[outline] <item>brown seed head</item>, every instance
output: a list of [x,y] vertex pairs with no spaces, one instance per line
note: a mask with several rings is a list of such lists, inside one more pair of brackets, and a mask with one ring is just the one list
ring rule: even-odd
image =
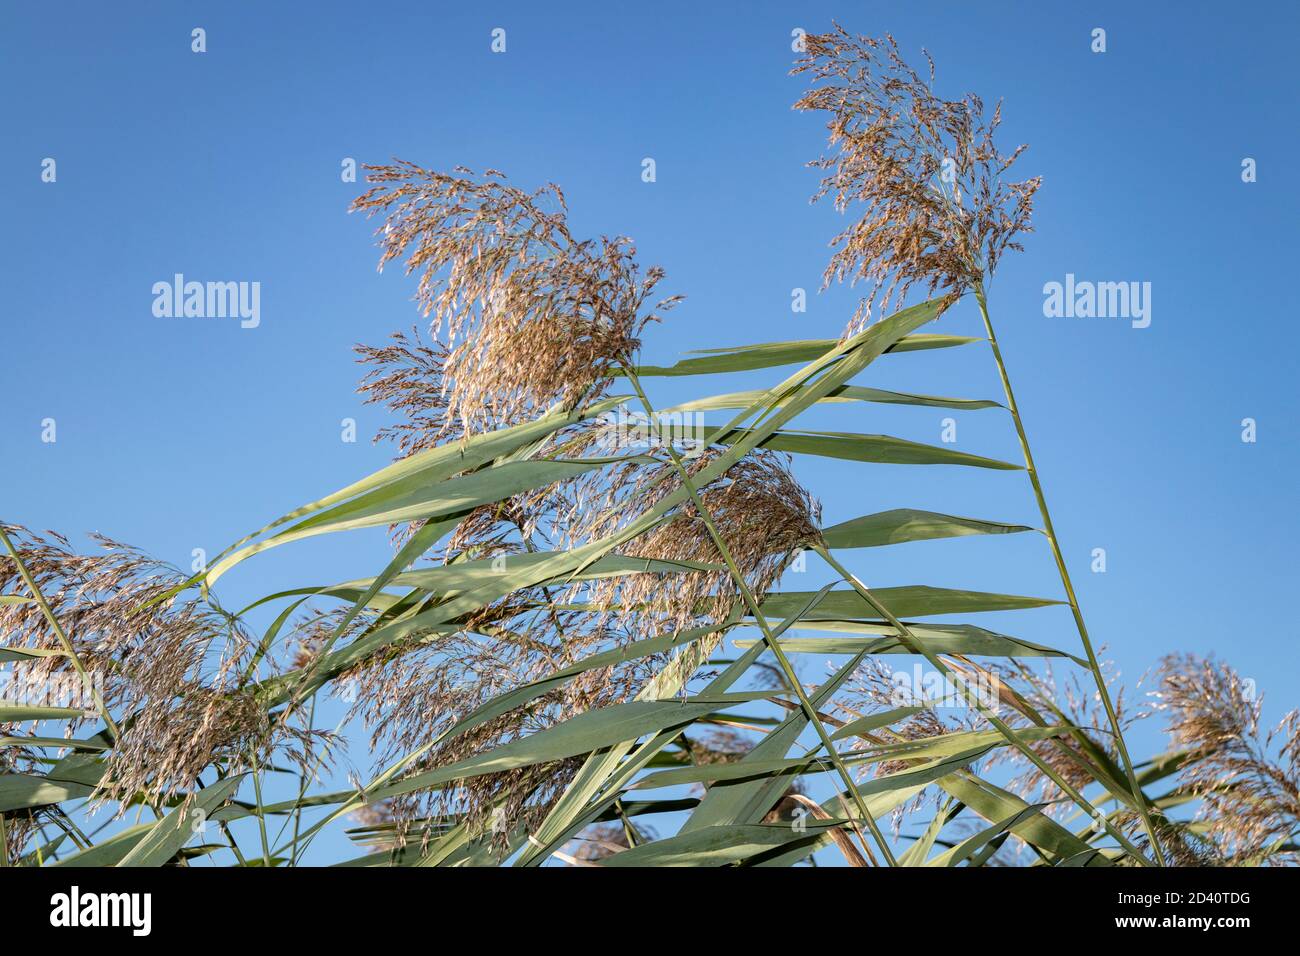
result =
[[[385,217],[379,235],[380,266],[405,255],[407,272],[420,275],[416,298],[436,335],[446,334],[445,350],[425,350],[402,339],[389,351],[361,348],[362,361],[375,366],[367,381],[372,400],[402,403],[419,411],[437,438],[455,431],[463,435],[523,421],[552,406],[575,408],[606,391],[614,368],[637,350],[641,330],[679,300],[671,297],[651,306],[648,297],[664,275],[657,266],[641,275],[630,240],[620,237],[580,242],[569,233],[564,196],[554,184],[529,193],[507,184],[501,173],[489,169],[481,178],[460,167],[450,176],[397,160],[393,165],[367,167],[372,188],[353,202],[352,210]],[[440,398],[412,399],[410,389],[425,382]]]
[[973,288],[994,269],[1004,250],[1021,248],[1014,237],[1031,229],[1032,201],[1041,179],[1010,183],[1002,178],[1026,146],[1003,155],[992,138],[1001,120],[1000,105],[986,120],[982,101],[972,93],[950,102],[932,93],[933,63],[928,57],[928,81],[905,62],[892,35],[879,39],[852,36],[837,24],[830,33],[806,36],[806,52],[791,72],[809,75],[813,84],[795,104],[795,109],[826,112],[831,154],[809,164],[827,171],[813,200],[831,196],[839,212],[860,204],[863,215],[833,240],[834,251],[823,281],[868,279],[876,286],[859,308],[850,329],[868,320],[878,295],[881,314],[898,305],[914,283],[954,300]]

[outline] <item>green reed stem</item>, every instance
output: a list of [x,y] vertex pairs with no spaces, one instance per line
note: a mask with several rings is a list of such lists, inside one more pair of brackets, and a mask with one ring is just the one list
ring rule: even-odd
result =
[[1015,425],[1025,464],[1037,502],[1044,527],[1070,608],[1116,742],[1134,799],[1156,859],[1161,866],[1167,865],[1148,812],[1146,797],[1138,782],[1113,703],[1099,665],[1054,528],[1033,456],[989,313],[983,284],[977,284],[975,290],[986,332],[1003,386],[1007,404]]

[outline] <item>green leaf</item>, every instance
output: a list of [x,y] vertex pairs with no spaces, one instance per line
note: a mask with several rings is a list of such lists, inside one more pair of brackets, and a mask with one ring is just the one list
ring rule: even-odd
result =
[[2,774],[0,778],[0,811],[7,811],[33,808],[61,803],[65,800],[88,796],[95,788],[78,782],[49,779],[38,775],[20,774]]
[[197,821],[202,822],[238,790],[244,774],[223,779],[196,793],[188,800],[169,811],[163,819],[151,825],[150,831],[125,855],[117,865],[123,867],[161,866],[173,858],[193,835],[193,824]]
[[206,578],[209,587],[235,565],[257,553],[297,540],[321,534],[458,515],[479,505],[500,501],[520,493],[584,474],[608,464],[609,459],[592,459],[583,461],[549,460],[512,461],[431,483],[394,482],[383,486],[328,510],[322,511],[275,535],[236,551],[213,565]]
[[[1004,406],[994,401],[944,397],[906,393],[859,386],[843,385],[819,400],[819,404],[833,404],[861,402],[947,408],[957,410],[976,410]],[[762,396],[762,390],[749,390],[722,394],[689,401],[662,409],[659,414],[664,415],[687,411],[706,411],[747,407]]]
[[[235,564],[259,550],[240,549],[249,542],[285,524],[382,488],[394,499],[461,474],[470,472],[573,424],[598,416],[624,403],[627,397],[613,395],[582,410],[550,413],[533,421],[474,436],[462,441],[449,442],[404,458],[323,498],[299,507],[236,542],[219,555],[211,568],[151,602],[157,603],[198,582],[205,582],[208,587],[216,580],[212,572],[219,567],[223,573]],[[231,560],[236,553],[239,559]]]
[[[821,339],[757,344],[720,349],[699,350],[690,354],[702,356],[683,360],[670,367],[641,366],[636,369],[638,377],[661,376],[683,376],[752,370],[812,361],[832,350],[840,343],[833,339]],[[966,345],[983,339],[943,334],[910,334],[883,351],[892,353],[943,348]]]
[[[836,459],[885,464],[959,465],[1001,470],[1023,470],[1020,465],[957,451],[950,448],[913,442],[891,436],[837,432],[791,432],[776,432],[756,443],[763,448],[795,454],[807,454]],[[703,433],[705,440],[711,442],[722,440],[731,443],[749,434],[748,430],[739,430],[731,438],[719,439],[718,429],[706,428]]]
[[[1061,604],[1058,600],[994,593],[940,588],[917,585],[873,589],[872,594],[897,618],[918,616],[1026,609]],[[801,620],[878,619],[878,614],[857,591],[842,589],[830,592],[815,608],[805,614]],[[785,617],[800,606],[810,592],[783,592],[768,596],[761,606],[765,615]]]
[[809,841],[828,828],[839,825],[839,821],[805,820],[799,830],[787,824],[714,825],[684,832],[672,838],[653,842],[614,854],[600,861],[599,865],[611,867],[642,866],[665,867],[700,867],[729,865],[798,841]]
[[130,827],[105,839],[93,846],[79,851],[51,864],[52,866],[69,867],[98,867],[118,865],[121,861],[156,824],[150,823],[142,823]]
[[48,649],[38,649],[19,647],[0,647],[0,662],[26,662],[37,661],[46,657],[61,656],[66,656],[66,652],[62,650]]
[[916,866],[924,864],[940,832],[947,823],[961,811],[963,805],[949,798],[935,813],[922,836],[913,843],[898,859],[898,866]]
[[[561,551],[553,551],[512,555],[498,559],[481,559],[402,573],[392,578],[392,585],[418,588],[441,594],[452,594],[493,580],[509,570],[531,566],[566,553]],[[636,574],[653,573],[660,574],[726,570],[725,566],[700,562],[656,560],[618,555],[605,555],[589,565],[579,573],[569,574],[554,583],[605,579]],[[355,587],[370,583],[365,579],[348,583],[342,587]]]
[[21,746],[43,748],[70,748],[76,750],[101,752],[112,749],[109,745],[93,740],[42,737],[22,737],[0,736],[0,747],[13,746]]
[[837,549],[875,547],[914,541],[978,535],[1017,533],[1035,530],[1027,526],[994,522],[913,509],[895,509],[857,518],[823,529],[823,537],[829,547]]
[[862,735],[892,724],[921,712],[925,708],[918,706],[907,706],[865,716],[854,720],[844,725],[831,734],[831,740],[835,741],[849,737]]
[[[996,747],[1009,745],[1010,741],[998,730],[959,731],[921,739],[871,747],[864,752],[863,762],[878,762],[908,760],[928,760],[958,758],[960,763],[968,762]],[[1072,728],[1068,726],[1035,727],[1014,730],[1015,735],[1020,741],[1028,743],[1068,734]]]
[[[1021,657],[1047,657],[1068,658],[1085,666],[1087,661],[1063,651],[968,624],[954,625],[904,622],[909,630],[918,640],[922,647],[936,654],[960,654],[968,656]],[[895,632],[891,625],[849,621],[802,621],[801,628],[805,630],[841,632],[852,634],[882,634],[886,637],[845,636],[841,637],[783,638],[780,645],[788,653],[806,653],[819,655],[864,653],[874,655],[915,653]],[[732,642],[738,647],[748,647],[753,641],[748,638]]]
[[48,720],[75,719],[84,719],[88,716],[93,716],[95,712],[76,708],[13,705],[15,706],[0,706],[0,723]]
[[[800,773],[816,761],[812,753],[802,758],[749,761],[739,760],[699,765],[655,772],[638,779],[629,790],[655,789],[685,784],[753,779],[757,777],[768,777],[780,772],[793,771]],[[824,769],[817,763],[818,770]]]

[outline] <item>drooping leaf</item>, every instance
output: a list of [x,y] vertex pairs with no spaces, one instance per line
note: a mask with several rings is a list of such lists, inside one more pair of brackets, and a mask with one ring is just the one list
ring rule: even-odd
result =
[[88,796],[94,788],[78,782],[55,780],[43,776],[30,774],[2,774],[0,778],[0,811],[34,808],[57,804],[69,799]]
[[686,867],[720,866],[736,863],[794,842],[811,842],[822,831],[839,824],[839,820],[805,820],[800,830],[785,824],[713,825],[683,832],[672,838],[652,842],[618,853],[599,861],[599,865],[610,867],[646,866],[663,867]]
[[0,705],[0,723],[31,721],[73,719],[82,719],[86,717],[88,712],[80,708],[43,706]]
[[389,483],[327,510],[322,510],[283,531],[233,552],[213,565],[205,578],[209,586],[237,564],[257,553],[297,540],[322,534],[458,515],[480,505],[499,501],[520,493],[584,474],[608,464],[604,458],[582,461],[554,460],[512,461],[434,482],[418,483],[407,481]]
[[54,866],[69,867],[94,867],[115,866],[153,829],[154,823],[140,823],[110,836],[91,847],[86,848],[53,863]]
[[[1013,637],[968,624],[949,625],[903,621],[922,648],[936,654],[961,654],[966,656],[1021,657],[1053,657],[1068,658],[1082,664],[1087,662],[1069,653],[1020,638]],[[853,621],[803,621],[799,622],[802,630],[831,632],[842,636],[799,638],[783,637],[780,644],[787,653],[804,653],[817,655],[865,653],[869,655],[914,654],[913,649],[898,635],[890,624]],[[746,647],[753,642],[749,639],[739,639],[734,642],[737,647]],[[880,637],[864,636],[873,634],[885,635]]]

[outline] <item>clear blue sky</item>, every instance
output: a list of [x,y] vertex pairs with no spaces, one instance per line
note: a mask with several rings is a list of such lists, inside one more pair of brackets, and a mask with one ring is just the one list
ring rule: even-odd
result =
[[[0,152],[0,257],[5,275],[0,422],[0,516],[73,535],[96,529],[188,567],[192,547],[214,553],[267,520],[384,465],[390,452],[366,441],[383,419],[354,396],[353,342],[375,343],[418,320],[401,272],[376,275],[370,224],[344,211],[361,186],[340,181],[341,160],[500,167],[520,184],[561,183],[577,234],[628,234],[688,300],[646,339],[645,360],[665,363],[689,348],[838,335],[856,296],[845,289],[814,296],[837,220],[831,209],[807,205],[816,175],[802,166],[822,149],[822,120],[790,111],[802,82],[787,76],[792,29],[821,30],[835,17],[857,33],[893,32],[907,53],[933,52],[940,93],[1005,97],[1005,143],[1031,142],[1017,169],[1044,177],[1033,234],[990,283],[991,306],[1087,618],[1130,682],[1167,651],[1217,652],[1259,683],[1272,717],[1300,702],[1294,618],[1297,328],[1292,304],[1297,243],[1295,35],[1300,24],[1294,4],[881,2],[869,4],[437,4],[396,1],[382,5],[5,3],[0,18],[5,146]],[[826,504],[828,523],[895,506],[1037,522],[1027,482],[1015,473],[798,461],[795,466]],[[1057,595],[1045,544],[1030,538],[917,544],[854,554],[854,566],[874,585],[918,583]],[[282,587],[331,582],[372,573],[385,553],[381,534],[314,541],[254,560],[222,582],[227,606]],[[887,358],[864,383],[919,392],[1001,398],[990,356],[980,347]],[[260,281],[261,327],[244,331],[234,320],[154,318],[151,287],[178,272],[195,279]],[[1043,317],[1043,285],[1069,273],[1082,279],[1152,283],[1152,323]],[[866,406],[819,411],[824,426],[938,442],[942,411]],[[987,411],[959,414],[958,449],[1013,459],[1018,453],[1007,417]],[[1047,609],[989,621],[1014,634],[1073,647],[1068,615]],[[719,383],[673,382],[664,398],[770,383],[777,372]],[[975,305],[965,301],[944,318],[942,331],[977,333]],[[339,441],[340,418],[359,420],[358,444]],[[791,314],[791,288],[809,288],[808,313]],[[1107,549],[1107,574],[1088,572],[1093,547]],[[207,53],[191,53],[192,28],[207,29]],[[1258,442],[1241,442],[1242,418],[1258,420]],[[1107,30],[1107,53],[1090,52],[1092,28]],[[1258,182],[1241,182],[1242,158],[1257,160]],[[657,160],[657,183],[641,182],[642,158]],[[507,30],[507,53],[490,52],[494,27]],[[57,160],[57,183],[41,182],[43,158]],[[57,420],[57,443],[40,441],[45,417]]]

